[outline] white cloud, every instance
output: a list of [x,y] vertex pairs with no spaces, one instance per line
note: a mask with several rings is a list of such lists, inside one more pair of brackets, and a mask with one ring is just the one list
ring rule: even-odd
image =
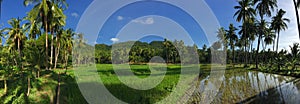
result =
[[115,43],[116,42],[120,41],[119,40],[118,38],[111,38],[110,40]]
[[288,23],[288,29],[284,31],[282,30],[280,34],[279,46],[279,50],[284,49],[288,49],[289,51],[289,45],[292,45],[294,43],[300,43],[298,32],[297,22],[293,2],[292,0],[278,0],[278,9],[282,8],[282,9],[286,11],[285,17],[290,19],[290,23]]
[[137,23],[148,25],[149,25],[154,23],[154,19],[152,17],[148,17],[150,18],[138,19],[132,20],[132,22]]
[[117,20],[119,20],[119,21],[124,19],[124,17],[120,16],[119,17],[118,15]]
[[97,40],[96,42],[95,40],[94,44],[98,44]]
[[75,12],[74,12],[70,15],[76,18],[80,15],[79,14]]

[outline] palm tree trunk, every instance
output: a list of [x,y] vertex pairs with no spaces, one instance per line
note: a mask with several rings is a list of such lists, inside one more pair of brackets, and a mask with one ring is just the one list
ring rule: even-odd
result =
[[51,34],[51,47],[50,60],[50,70],[51,70],[53,63],[53,53],[54,49],[53,51],[54,38],[53,29],[50,28]]
[[27,88],[27,92],[26,96],[28,97],[29,96],[31,87],[30,84],[31,80],[30,82],[30,77],[28,75],[27,80],[27,84],[28,84]]
[[298,29],[299,39],[300,37],[300,23],[299,18],[298,9],[297,5],[296,0],[293,0],[294,5],[295,9],[296,16]]
[[65,70],[67,70],[68,55],[66,50],[65,55]]
[[235,66],[235,53],[234,55],[235,51],[234,47],[233,45],[232,52],[233,57],[232,62],[234,68]]
[[56,54],[55,58],[54,69],[56,69],[57,65],[58,58],[60,51],[60,42],[58,40],[59,37],[56,38],[57,45],[56,52],[55,56]]
[[277,42],[276,47],[276,51],[278,54],[278,49],[279,39],[280,31],[276,31],[278,32]]
[[258,58],[259,50],[260,46],[261,34],[259,34],[257,47],[256,54],[256,69],[258,69]]
[[46,63],[46,69],[47,71],[49,67],[48,66],[48,29],[47,16],[44,16],[45,30],[46,34],[45,32],[46,37],[45,42],[46,40],[45,47],[45,51],[46,57],[45,55]]
[[56,104],[59,104],[60,92],[60,83],[61,79],[60,78],[60,71],[58,74],[58,81],[57,79],[58,82],[56,94]]
[[250,57],[249,63],[252,64],[253,60],[253,41],[251,39],[251,43],[249,51],[250,55],[249,53]]
[[21,54],[20,43],[20,39],[18,39],[18,46],[19,58],[21,58]]
[[247,59],[247,45],[246,41],[248,40],[245,40],[244,46],[244,50],[245,54],[244,52],[245,58],[245,65],[243,66],[247,67],[248,60]]
[[273,42],[273,51],[275,51],[275,43],[276,37],[275,35]]
[[37,78],[41,77],[40,76],[40,66],[38,66],[37,74]]
[[[19,55],[19,59],[22,59],[21,49],[20,44],[21,44],[21,40],[19,38],[18,40],[18,49]],[[22,71],[23,69],[23,65],[21,61],[20,66],[17,66],[21,68]]]
[[65,52],[65,65],[64,66],[65,70],[65,74],[67,74],[67,68],[68,56],[67,52]]
[[6,95],[7,91],[7,81],[8,80],[4,79],[4,92]]

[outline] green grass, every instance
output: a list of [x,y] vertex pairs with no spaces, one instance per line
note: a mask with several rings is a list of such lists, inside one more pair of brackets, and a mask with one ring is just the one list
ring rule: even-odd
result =
[[[67,103],[71,103],[86,104],[87,102],[81,93],[78,87],[77,83],[75,79],[75,73],[73,69],[69,69],[65,75],[64,70],[59,69],[54,71],[50,71],[42,70],[40,78],[31,78],[31,87],[30,96],[28,97],[25,96],[27,88],[27,80],[17,76],[16,79],[8,81],[8,92],[4,95],[3,86],[3,81],[0,81],[0,102],[5,103],[23,103],[44,104],[55,103],[56,99],[55,97],[56,93],[57,82],[58,74],[61,73],[61,82],[60,103],[64,104]],[[168,65],[166,73],[161,82],[155,87],[151,89],[147,90],[139,90],[129,87],[121,82],[116,74],[113,69],[112,65],[108,64],[96,64],[98,74],[106,88],[117,98],[125,102],[130,103],[155,103],[160,101],[165,98],[173,92],[175,87],[177,84],[181,74],[181,70],[182,66],[174,64],[175,65]],[[150,76],[152,70],[150,70],[148,65],[130,65],[131,69],[135,76],[123,76],[129,78],[137,77],[143,79],[147,78]],[[201,77],[206,77],[209,73],[211,65],[201,65]],[[178,95],[176,100],[183,95],[178,94],[187,90],[183,89],[177,91]],[[191,81],[194,79],[188,79],[190,75],[188,73],[181,76]],[[160,70],[157,70],[156,77],[163,76],[163,74],[160,74]],[[188,68],[191,66],[184,66]],[[116,70],[122,70],[121,68]],[[181,85],[183,88],[185,87]]]
[[[17,77],[16,76],[14,80],[9,80],[8,83],[8,89],[7,93],[4,93],[3,88],[3,81],[0,81],[0,102],[6,104],[6,103],[11,104],[11,103],[16,104],[30,103],[33,104],[48,104],[55,103],[55,99],[57,84],[58,72],[62,72],[62,70],[50,71],[43,70],[41,74],[40,78],[31,78],[31,87],[30,94],[27,98],[25,95],[27,90],[27,81],[26,79],[22,79],[22,77]],[[60,103],[64,104],[67,103],[74,103],[74,102],[82,104],[87,103],[81,94],[81,93],[78,88],[73,71],[74,70],[70,70],[65,74],[61,74],[61,82]]]
[[[167,67],[167,71],[161,83],[159,84],[154,88],[147,90],[137,90],[129,87],[121,82],[114,71],[112,65],[108,64],[98,64],[96,67],[100,77],[107,89],[117,98],[125,102],[130,103],[139,103],[143,102],[148,103],[154,103],[159,101],[163,99],[169,95],[174,89],[178,82],[179,78],[181,74],[181,68],[182,66],[174,64],[172,65],[168,65]],[[151,72],[148,65],[130,65],[131,70],[134,74],[140,78],[147,78],[151,73]],[[211,66],[212,65],[201,65],[202,71],[202,77],[204,77],[210,73],[208,71]],[[122,78],[127,78],[129,79],[135,76],[126,76]],[[185,75],[182,77],[186,77],[190,75]],[[121,68],[119,69],[115,69],[118,70],[124,70]]]

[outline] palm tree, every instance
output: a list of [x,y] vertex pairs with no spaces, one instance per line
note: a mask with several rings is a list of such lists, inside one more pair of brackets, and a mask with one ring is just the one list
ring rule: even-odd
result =
[[165,48],[166,61],[168,64],[169,60],[169,53],[171,45],[171,42],[166,39],[165,38],[163,44]]
[[290,55],[291,57],[290,61],[292,68],[293,72],[296,67],[296,64],[300,64],[298,63],[299,61],[300,47],[299,43],[294,43],[293,46],[289,46],[291,51]]
[[290,20],[286,18],[283,17],[286,12],[287,11],[285,11],[281,9],[280,9],[277,14],[276,16],[272,17],[272,21],[271,26],[277,33],[277,41],[276,48],[276,52],[278,52],[278,47],[280,32],[282,30],[286,30],[288,27],[286,23],[286,22],[290,22]]
[[[9,47],[11,48],[9,49],[14,49],[18,51],[19,55],[19,58],[23,57],[22,56],[22,51],[24,43],[24,40],[26,40],[26,37],[23,29],[20,23],[21,23],[21,19],[17,18],[12,18],[12,19],[8,21],[9,22],[7,23],[11,25],[11,28],[6,28],[2,31],[7,31],[8,37],[7,43],[11,43]],[[17,60],[16,63],[17,65]]]
[[226,37],[226,32],[224,28],[225,27],[222,27],[218,29],[217,33],[218,35],[217,36],[222,43],[223,45],[223,51],[227,51],[228,39]]
[[68,57],[71,52],[72,52],[73,46],[73,37],[75,34],[72,30],[68,29],[69,30],[66,30],[64,35],[61,35],[61,39],[59,39],[63,41],[60,41],[62,45],[63,56],[64,56],[63,58],[65,62],[65,70],[67,70]]
[[3,43],[2,38],[3,38],[5,34],[3,34],[3,31],[5,30],[0,30],[0,47],[2,47],[2,41]]
[[295,1],[297,0],[293,0],[295,11],[297,22],[298,29],[299,39],[300,37],[300,24],[299,15],[298,12],[299,14],[298,9],[300,6],[300,1],[299,0]]
[[271,12],[274,11],[274,8],[277,7],[277,0],[254,0],[253,3],[256,4],[256,9],[261,19],[260,20],[261,24],[260,22],[261,26],[260,24],[260,30],[258,38],[258,41],[256,53],[256,69],[258,69],[258,54],[260,46],[260,42],[263,34],[263,27],[264,29],[263,24],[264,24],[263,22],[265,21],[264,18],[265,15],[269,17],[271,16]]
[[253,5],[252,2],[252,0],[241,0],[237,3],[239,3],[239,5],[234,7],[234,9],[238,9],[237,10],[234,15],[235,16],[237,16],[236,21],[240,22],[241,21],[245,22],[247,20],[251,18],[255,15],[255,10],[250,6]]
[[[247,24],[246,26],[246,22],[250,20],[255,16],[255,11],[252,7],[253,3],[252,4],[252,0],[242,0],[238,2],[239,4],[239,5],[234,7],[234,9],[237,9],[236,13],[233,15],[238,17],[236,17],[236,21],[241,22],[239,21],[243,21],[243,27],[242,25],[243,30],[244,30],[242,34],[246,35],[247,34],[248,34],[246,30],[247,30],[248,26]],[[247,58],[246,47],[247,41],[244,41],[245,43],[244,42],[245,46],[245,55],[246,59],[245,62],[245,66],[247,66]]]
[[28,34],[29,39],[33,39],[34,41],[39,35],[40,37],[41,33],[40,29],[42,26],[42,24],[41,23],[37,23],[37,20],[34,20],[36,19],[28,16],[24,18],[24,20],[28,20],[30,22],[26,23],[25,22],[24,28]]
[[61,44],[64,46],[62,47],[67,49],[65,50],[67,51],[63,50],[63,51],[68,52],[72,51],[71,50],[66,50],[68,49],[70,49],[71,45],[69,44],[72,44],[72,38],[75,34],[72,29],[69,29],[65,30],[61,28],[56,37],[56,45],[57,43],[56,48],[57,46],[55,53],[56,51],[55,58],[54,68],[56,68],[59,54],[60,52]]
[[[52,16],[50,20],[50,24],[49,28],[50,26],[51,38],[51,46],[50,61],[50,67],[51,65],[50,69],[51,69],[53,62],[53,57],[54,53],[53,55],[54,49],[54,35],[55,33],[57,37],[61,34],[57,33],[63,25],[64,27],[66,23],[66,21],[65,23],[66,17],[63,12],[63,8],[58,6],[58,4],[54,4],[54,5],[51,6],[55,9],[51,9],[51,13],[53,13],[53,18]],[[58,41],[59,38],[57,38],[56,37],[56,41]]]
[[238,39],[237,35],[236,35],[235,31],[238,30],[237,28],[232,25],[234,24],[230,24],[229,29],[230,30],[226,30],[227,34],[226,35],[226,39],[230,40],[229,41],[229,44],[231,48],[232,52],[232,62],[234,68],[235,53],[234,55],[235,51],[235,44]]
[[[35,22],[41,22],[43,26],[42,26],[45,33],[46,34],[45,45],[46,62],[48,62],[48,36],[48,32],[52,32],[50,31],[51,27],[51,18],[53,18],[57,16],[61,16],[62,15],[57,15],[55,14],[60,14],[61,10],[57,9],[58,7],[57,5],[65,4],[65,0],[24,0],[24,5],[27,6],[31,4],[35,4],[35,5],[32,10],[28,13],[28,17],[33,19],[36,20],[40,20]],[[46,69],[48,69],[48,63],[46,65]]]
[[264,49],[266,49],[267,45],[269,45],[273,43],[274,43],[276,35],[275,34],[272,28],[268,28],[270,29],[267,29],[267,32],[264,36],[264,41],[265,45]]
[[[249,19],[244,22],[242,26],[239,27],[241,28],[240,31],[237,33],[241,34],[240,38],[241,36],[241,39],[245,40],[243,42],[245,43],[243,43],[245,58],[245,66],[247,66],[248,62],[248,53],[250,53],[250,51],[252,48],[253,41],[255,41],[256,36],[258,28],[257,29],[257,24],[254,22],[256,21],[254,17],[253,17]],[[247,34],[246,33],[245,35],[246,31],[248,31]],[[249,44],[250,42],[251,44],[251,45]],[[251,53],[250,55],[252,56]],[[247,49],[248,47],[248,51]]]

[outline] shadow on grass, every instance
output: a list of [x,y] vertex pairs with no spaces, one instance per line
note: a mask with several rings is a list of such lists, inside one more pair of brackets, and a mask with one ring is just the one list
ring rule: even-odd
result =
[[[27,90],[27,79],[26,75],[22,76],[24,77],[16,76],[7,81],[8,85],[8,89],[7,93],[0,96],[0,103],[6,103],[10,104],[13,103],[22,104],[26,103],[43,104],[51,104],[55,103],[56,99],[56,93],[57,83],[58,73],[54,71],[46,70],[42,70],[40,73],[40,78],[31,78],[31,87],[30,94],[28,97],[26,96]],[[83,104],[87,103],[81,94],[81,93],[77,85],[74,75],[65,74],[61,74],[61,88],[60,103],[64,104],[67,103],[78,103]],[[4,88],[3,83],[3,81],[0,81],[0,88]]]
[[60,95],[60,103],[63,104],[77,103],[80,104],[87,104],[87,102],[84,98],[80,91],[80,89],[79,89],[76,81],[74,77],[74,76],[67,74],[63,73],[62,75],[61,73],[61,83],[60,92],[61,90]]

